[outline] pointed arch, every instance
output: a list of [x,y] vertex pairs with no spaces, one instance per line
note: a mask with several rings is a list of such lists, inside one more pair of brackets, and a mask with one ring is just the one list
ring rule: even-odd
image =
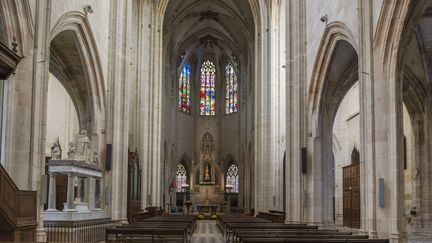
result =
[[28,0],[21,1],[5,0],[0,2],[0,42],[3,42],[4,44],[12,49],[13,38],[16,38],[16,42],[18,45],[18,54],[22,56],[27,56],[26,52],[33,49],[34,25],[31,10],[30,4]]
[[238,168],[239,166],[239,164],[235,158],[232,154],[228,154],[223,160],[223,168],[225,172],[228,169],[231,164],[235,164]]
[[324,82],[328,75],[329,67],[333,58],[333,54],[339,41],[345,41],[349,43],[354,49],[357,54],[358,52],[358,48],[354,38],[351,31],[344,23],[338,22],[333,22],[328,25],[323,34],[318,50],[320,50],[317,55],[315,61],[312,72],[312,76],[311,81],[309,87],[309,99],[311,106],[311,111],[315,110],[318,106],[319,101],[322,97],[323,89],[326,87]]
[[228,164],[228,165],[224,172],[225,176],[225,184],[226,190],[228,186],[229,188],[231,193],[239,193],[239,184],[240,180],[239,179],[240,175],[240,171],[239,166],[234,162],[236,161],[230,161]]
[[234,113],[238,111],[238,80],[236,72],[234,66],[230,63],[232,62],[228,62],[228,63],[225,67],[225,114],[229,114]]
[[186,59],[184,64],[182,65],[179,73],[178,84],[178,110],[185,113],[189,114],[190,113],[191,101],[191,85],[192,87],[191,78],[191,66],[192,68],[190,61]]
[[211,116],[215,115],[216,109],[216,68],[215,63],[209,60],[205,60],[202,64],[200,70],[200,115],[206,115]]
[[[80,127],[92,132],[92,134],[98,134],[101,129],[104,125],[105,109],[105,83],[100,58],[95,39],[86,15],[80,12],[74,11],[64,13],[53,26],[50,35],[51,42],[50,47],[50,70],[63,85],[70,95],[78,112]],[[69,45],[74,48],[59,48],[59,45]],[[80,68],[70,64],[70,62],[80,63]],[[74,60],[70,60],[71,57],[77,57]],[[69,81],[74,80],[74,82]]]
[[332,173],[332,161],[334,160],[333,149],[333,126],[335,117],[340,104],[345,96],[348,92],[358,80],[358,48],[351,31],[347,26],[339,22],[332,22],[327,26],[320,43],[314,65],[310,83],[308,100],[309,104],[309,130],[313,136],[312,165],[313,176],[318,178],[313,186],[317,192],[314,197],[319,198],[320,203],[313,202],[314,217],[316,221],[329,222],[333,221],[333,213],[334,177]]
[[188,172],[190,173],[190,172],[192,168],[192,161],[189,156],[185,153],[184,154],[180,156],[180,157],[177,161],[176,165],[181,164],[183,164]]

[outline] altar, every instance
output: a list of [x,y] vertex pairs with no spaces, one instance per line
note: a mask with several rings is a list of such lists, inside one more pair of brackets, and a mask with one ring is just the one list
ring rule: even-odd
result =
[[193,207],[195,208],[197,212],[208,213],[214,214],[214,213],[222,211],[221,210],[221,205],[219,204],[197,204]]
[[195,187],[197,191],[191,192],[191,200],[194,210],[200,212],[204,211],[205,212],[220,212],[224,203],[224,193],[220,191],[220,186],[212,184],[200,184]]
[[221,212],[224,204],[225,194],[221,182],[223,175],[219,167],[220,164],[215,159],[216,156],[215,151],[215,145],[213,137],[208,131],[203,136],[201,143],[199,159],[194,171],[196,171],[197,175],[192,175],[193,178],[197,178],[196,183],[193,184],[190,189],[186,189],[188,196],[182,201],[186,201],[186,198],[190,198],[187,200],[191,202],[193,212],[202,212],[206,213],[215,212]]

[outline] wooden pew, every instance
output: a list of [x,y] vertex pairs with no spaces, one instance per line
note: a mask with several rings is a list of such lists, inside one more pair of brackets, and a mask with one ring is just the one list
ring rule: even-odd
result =
[[303,224],[285,224],[265,223],[229,223],[227,224],[226,237],[228,242],[229,242],[231,238],[235,236],[234,233],[235,230],[244,229],[255,229],[260,230],[258,229],[280,230],[316,230],[319,228],[316,226],[310,226]]
[[160,242],[161,240],[164,242],[190,242],[192,234],[196,226],[196,222],[194,216],[183,216],[163,215],[145,219],[139,222],[135,222],[131,224],[125,224],[107,229],[106,234],[106,241],[110,241],[110,236],[114,236],[116,241],[121,241],[125,240],[143,242]]
[[285,213],[282,213],[278,211],[274,211],[270,212],[258,212],[258,213],[257,217],[269,220],[272,222],[277,223],[284,223],[285,221]]
[[246,243],[389,243],[389,240],[383,239],[315,239],[293,238],[246,238],[241,242]]
[[156,227],[158,228],[136,227],[119,226],[115,227],[106,229],[106,242],[110,241],[109,235],[115,235],[115,241],[126,241],[149,242],[157,242],[162,239],[166,241],[175,242],[189,242],[185,228],[180,227],[176,228],[170,227],[166,228]]
[[[386,243],[390,241],[383,239],[368,239],[368,236],[362,235],[354,235],[350,232],[340,232],[337,230],[320,229],[316,226],[309,226],[305,224],[293,224],[271,223],[268,219],[246,216],[224,216],[219,217],[219,224],[221,224],[226,238],[226,242],[242,242],[247,243],[258,242],[262,243],[271,242],[313,242],[322,243],[326,242],[331,243],[337,243],[341,242],[348,243],[360,243],[364,242],[375,243]],[[276,214],[279,212],[272,212]]]

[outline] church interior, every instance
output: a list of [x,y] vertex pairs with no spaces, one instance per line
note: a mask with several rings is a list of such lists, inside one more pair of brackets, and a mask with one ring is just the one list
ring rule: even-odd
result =
[[13,242],[261,242],[432,242],[432,0],[17,0],[0,0],[0,241]]

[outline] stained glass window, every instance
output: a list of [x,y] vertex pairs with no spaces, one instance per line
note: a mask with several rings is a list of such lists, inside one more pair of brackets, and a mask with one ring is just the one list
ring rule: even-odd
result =
[[231,187],[230,193],[238,193],[239,191],[239,181],[238,168],[235,164],[231,164],[226,173],[226,185],[230,185]]
[[236,75],[233,66],[230,64],[228,64],[225,69],[226,73],[226,105],[225,114],[230,114],[238,111],[238,84]]
[[178,84],[179,84],[179,88],[178,93],[179,91],[178,102],[178,110],[186,113],[190,113],[190,80],[191,66],[189,62],[186,62],[181,70],[179,79]]
[[187,184],[187,180],[186,182],[187,176],[187,172],[185,167],[181,164],[180,163],[177,167],[176,178],[176,191],[179,192],[184,192],[184,190],[183,186]]
[[201,69],[201,75],[200,98],[200,115],[215,115],[216,102],[215,101],[215,66],[212,61],[207,60],[202,64]]

